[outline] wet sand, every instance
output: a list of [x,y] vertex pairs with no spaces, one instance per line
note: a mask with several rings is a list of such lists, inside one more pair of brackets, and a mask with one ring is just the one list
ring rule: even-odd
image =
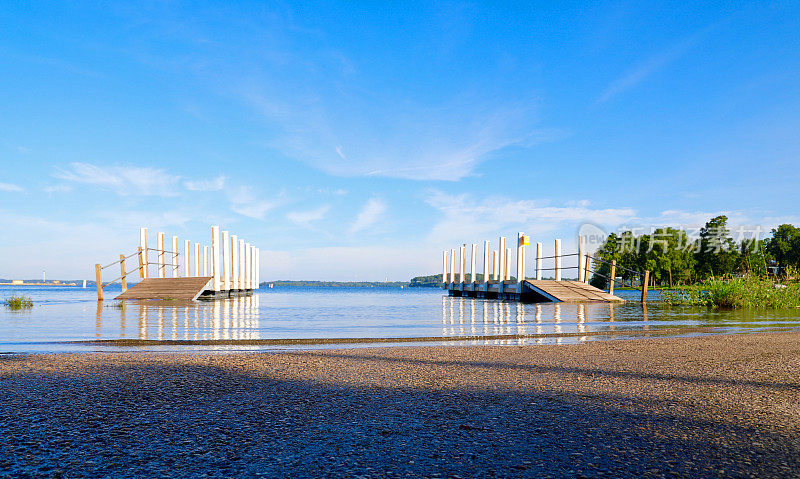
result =
[[339,349],[277,353],[109,353],[6,356],[0,359],[0,474],[54,477],[152,476],[453,477],[492,476],[519,477],[674,476],[798,477],[800,467],[800,333],[759,334],[605,341],[563,346],[454,346]]

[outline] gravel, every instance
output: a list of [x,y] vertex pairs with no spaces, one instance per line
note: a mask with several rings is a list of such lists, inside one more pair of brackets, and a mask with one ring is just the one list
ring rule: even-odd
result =
[[790,477],[800,476],[800,332],[598,342],[559,346],[452,346],[343,349],[270,353],[114,353],[15,355],[0,358],[0,475],[19,477],[234,477],[601,477],[605,476]]

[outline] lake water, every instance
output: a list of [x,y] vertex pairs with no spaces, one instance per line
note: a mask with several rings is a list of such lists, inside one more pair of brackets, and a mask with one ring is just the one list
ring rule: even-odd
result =
[[[534,304],[450,297],[435,288],[313,288],[288,287],[258,290],[253,296],[226,300],[185,303],[162,301],[97,302],[94,290],[71,287],[36,287],[0,286],[0,300],[16,294],[33,298],[34,308],[22,312],[0,307],[0,352],[104,351],[115,350],[190,350],[217,351],[331,347],[331,342],[317,341],[292,342],[288,340],[334,339],[334,344],[370,345],[369,338],[415,340],[414,344],[545,344],[639,337],[647,335],[687,335],[800,329],[800,311],[724,311],[701,308],[663,306],[654,301],[643,306],[637,302],[638,291],[619,291],[618,295],[632,301],[622,304]],[[131,345],[105,344],[97,340],[132,340]],[[107,297],[114,297],[114,288],[109,287]]]

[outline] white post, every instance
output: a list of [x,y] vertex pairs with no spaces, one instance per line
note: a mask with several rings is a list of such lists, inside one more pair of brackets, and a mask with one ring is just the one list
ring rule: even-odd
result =
[[504,280],[508,282],[511,278],[510,265],[510,260],[511,248],[506,248],[505,254],[504,255],[504,259],[505,263],[504,266],[505,276]]
[[497,281],[498,279],[498,264],[499,264],[497,251],[493,251],[492,254],[492,280]]
[[239,283],[240,289],[244,290],[246,289],[245,278],[245,261],[246,257],[245,252],[245,243],[243,239],[239,239]]
[[203,276],[208,278],[209,274],[209,250],[208,246],[203,246]]
[[236,290],[240,289],[239,280],[239,243],[237,235],[231,235],[231,270],[232,284],[231,289]]
[[211,247],[212,263],[213,285],[213,289],[216,293],[221,290],[220,277],[221,273],[220,256],[220,233],[219,226],[212,226],[212,243]]
[[541,280],[542,266],[542,243],[537,241],[536,246],[536,280]]
[[456,258],[455,249],[451,249],[451,254],[450,275],[450,281],[453,285],[455,282],[455,270]]
[[477,276],[476,272],[477,268],[477,244],[472,244],[471,259],[471,282],[476,284],[477,280]]
[[255,263],[254,267],[255,277],[255,289],[260,289],[260,248],[255,248]]
[[506,277],[505,270],[504,268],[506,263],[504,256],[505,256],[506,249],[505,245],[506,241],[505,237],[501,236],[499,239],[498,256],[499,271],[499,275],[500,281],[504,281]]
[[442,265],[443,267],[442,282],[445,288],[447,284],[448,263],[447,250],[444,250],[443,253],[443,260]]
[[554,253],[555,259],[555,281],[561,281],[561,239],[555,239],[555,255]]
[[484,252],[483,275],[483,280],[484,284],[488,283],[489,279],[489,270],[490,248],[490,243],[488,240],[484,242]]
[[200,276],[200,247],[199,243],[195,243],[194,248],[194,270],[195,276]]
[[171,261],[172,265],[172,278],[179,278],[179,253],[178,255],[179,247],[179,242],[177,236],[173,236],[172,241],[172,255],[173,260]]
[[520,286],[520,294],[521,292],[521,285],[524,280],[525,272],[524,273],[525,259],[525,248],[524,244],[525,237],[524,233],[520,232],[518,234],[518,243],[516,261],[517,259],[517,282]]
[[465,253],[466,244],[464,244],[460,247],[460,251],[459,258],[460,256],[459,268],[459,283],[463,284],[465,281],[465,266],[466,262]]
[[164,252],[164,233],[159,232],[157,238],[158,256],[158,278],[165,278],[165,274],[164,267],[165,269]]
[[147,232],[147,228],[140,228],[140,246],[142,249],[142,255],[143,259],[142,264],[143,276],[140,276],[145,279],[148,278],[148,257]]
[[582,241],[582,236],[578,234],[577,257],[577,266],[578,270],[577,281],[582,283],[583,279],[583,270],[582,266],[583,262]]
[[253,290],[257,289],[257,285],[255,283],[255,263],[256,261],[255,254],[256,247],[250,244],[250,288]]
[[189,240],[185,240],[184,249],[184,277],[191,277],[191,266],[190,255],[191,245]]
[[231,269],[230,262],[230,258],[229,231],[222,231],[222,253],[221,274],[222,278],[221,287],[224,292],[230,290],[230,273]]
[[245,289],[249,290],[251,289],[250,278],[251,261],[250,260],[251,251],[250,250],[250,244],[245,242]]

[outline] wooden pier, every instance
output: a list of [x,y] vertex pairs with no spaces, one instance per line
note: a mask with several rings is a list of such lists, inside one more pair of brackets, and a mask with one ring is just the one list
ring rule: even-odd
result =
[[[526,249],[530,244],[530,238],[522,233],[518,234],[516,261],[516,276],[512,277],[510,267],[511,248],[506,248],[506,238],[500,236],[498,250],[491,251],[489,241],[484,242],[482,278],[477,277],[477,244],[471,244],[470,262],[467,263],[467,244],[443,253],[443,263],[442,286],[452,296],[457,296],[530,302],[568,302],[572,303],[593,302],[622,302],[625,300],[613,295],[616,263],[611,262],[611,274],[608,282],[608,290],[602,290],[588,284],[593,256],[583,250],[583,237],[578,237],[578,252],[564,255],[561,250],[561,239],[554,239],[554,255],[542,256],[542,243],[537,243],[535,253],[535,275],[528,279],[525,274],[525,257]],[[577,280],[562,280],[562,274],[565,269],[577,269]],[[577,260],[575,266],[564,266],[562,259],[573,257]],[[551,271],[554,279],[542,279],[543,271]],[[543,268],[544,260],[552,260],[554,266],[550,268]],[[642,302],[646,300],[646,278],[642,288]]]
[[[166,249],[165,234],[160,232],[157,236],[157,248],[148,247],[148,228],[140,228],[140,245],[136,252],[128,255],[120,254],[119,260],[105,266],[95,265],[98,300],[103,300],[103,289],[109,285],[120,282],[123,292],[114,299],[169,299],[188,300],[225,298],[233,296],[250,294],[259,287],[260,275],[260,250],[243,239],[220,230],[218,226],[211,226],[211,246],[202,245],[185,240],[181,253],[178,236],[172,236],[172,249]],[[102,277],[103,270],[119,264],[120,276],[104,284]],[[137,262],[138,266],[128,272],[125,264],[128,260]],[[140,282],[128,289],[128,280],[138,276]],[[155,261],[151,261],[151,252],[155,254]],[[155,277],[151,276],[151,269],[155,269]]]

